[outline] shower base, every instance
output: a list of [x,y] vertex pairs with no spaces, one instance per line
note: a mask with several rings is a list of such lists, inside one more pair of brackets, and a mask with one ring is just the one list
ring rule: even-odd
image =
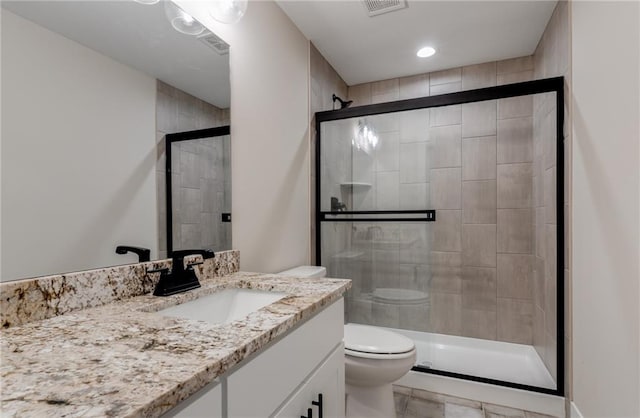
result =
[[[417,364],[430,365],[431,369],[551,389],[556,387],[554,380],[532,346],[422,332],[410,331],[401,329],[385,328],[406,336],[414,340],[417,350]],[[560,396],[446,376],[418,371],[411,371],[394,384],[462,398],[527,410],[558,417],[565,417],[565,399]]]
[[533,346],[495,341],[398,329],[386,328],[410,338],[414,341],[417,349],[417,358],[416,365],[437,370],[544,388],[549,389],[556,389],[556,384]]

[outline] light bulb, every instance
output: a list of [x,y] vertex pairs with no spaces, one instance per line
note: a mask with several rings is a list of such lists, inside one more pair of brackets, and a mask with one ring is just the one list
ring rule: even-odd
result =
[[159,0],[133,0],[141,4],[147,5],[151,5],[155,4],[159,2]]
[[201,24],[190,15],[185,12],[172,2],[169,0],[165,0],[165,12],[168,19],[174,29],[184,34],[197,36],[204,32],[205,27]]
[[229,24],[238,22],[244,15],[246,11],[248,3],[248,0],[215,0],[211,2],[210,11],[210,15],[216,20],[222,23]]

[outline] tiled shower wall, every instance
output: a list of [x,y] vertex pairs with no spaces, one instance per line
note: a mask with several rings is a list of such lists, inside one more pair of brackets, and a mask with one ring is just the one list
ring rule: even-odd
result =
[[[534,224],[536,247],[533,281],[534,286],[533,345],[554,377],[556,372],[557,358],[556,348],[557,332],[557,309],[556,305],[557,285],[557,271],[556,242],[557,230],[555,185],[557,173],[555,141],[549,143],[548,138],[555,135],[555,102],[553,97],[539,95],[534,102],[533,120],[534,134],[534,158],[533,162],[535,215]],[[571,303],[570,298],[571,290],[571,218],[571,139],[570,135],[571,115],[569,104],[571,100],[570,35],[570,4],[566,1],[559,1],[538,45],[534,55],[535,79],[559,76],[565,76],[565,84],[564,167],[564,213],[565,243],[564,247],[565,259],[564,284],[565,290],[565,374],[567,387],[566,393],[570,395],[571,357]]]
[[[413,283],[414,289],[428,289],[430,293],[429,322],[420,317],[410,321],[390,323],[388,314],[383,325],[527,344],[533,344],[532,318],[533,192],[533,97],[523,97],[439,108],[371,118],[371,122],[379,132],[382,144],[371,157],[353,155],[353,181],[372,183],[371,190],[354,203],[354,209],[407,209],[432,208],[437,210],[438,221],[422,229],[409,226],[381,224],[382,236],[401,236],[401,241],[411,243],[410,248],[401,250],[377,250],[374,256],[373,286],[400,287],[402,283]],[[533,60],[531,56],[349,87],[349,98],[360,105],[453,92],[533,79]],[[428,284],[417,285],[415,277]]]
[[[215,213],[214,208],[221,206],[219,193],[230,193],[230,177],[223,181],[204,181],[200,185],[200,178],[212,180],[216,172],[230,173],[228,165],[230,152],[230,138],[223,141],[219,139],[210,142],[219,141],[222,145],[213,147],[201,156],[207,161],[197,162],[196,145],[184,147],[187,153],[180,157],[178,152],[174,154],[174,163],[184,160],[185,187],[182,196],[177,196],[189,210],[185,217],[184,227],[174,222],[174,243],[198,247],[212,247],[217,241],[209,233],[201,234],[191,234],[190,231],[204,230],[213,231],[207,226],[213,221],[211,213]],[[159,258],[166,258],[166,210],[165,167],[165,134],[229,125],[229,109],[220,109],[158,80],[156,106],[157,148],[156,177],[158,204]],[[174,171],[173,185],[175,190],[182,185],[182,177]],[[215,167],[208,175],[204,174],[206,163],[215,163]],[[221,179],[226,178],[220,173],[216,178]],[[193,171],[203,169],[202,175]],[[221,218],[218,214],[216,222]],[[184,228],[186,234],[182,234]]]

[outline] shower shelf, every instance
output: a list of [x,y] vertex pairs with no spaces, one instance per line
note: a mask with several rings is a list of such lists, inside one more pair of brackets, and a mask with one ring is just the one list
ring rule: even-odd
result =
[[365,189],[370,188],[373,186],[369,183],[359,182],[343,182],[345,183],[340,183],[340,186],[345,188],[358,189]]

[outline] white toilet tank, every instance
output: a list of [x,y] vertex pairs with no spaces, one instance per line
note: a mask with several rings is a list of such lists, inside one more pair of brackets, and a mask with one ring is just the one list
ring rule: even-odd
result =
[[277,273],[278,275],[295,277],[310,278],[317,278],[326,277],[326,268],[322,266],[300,266],[284,271]]

